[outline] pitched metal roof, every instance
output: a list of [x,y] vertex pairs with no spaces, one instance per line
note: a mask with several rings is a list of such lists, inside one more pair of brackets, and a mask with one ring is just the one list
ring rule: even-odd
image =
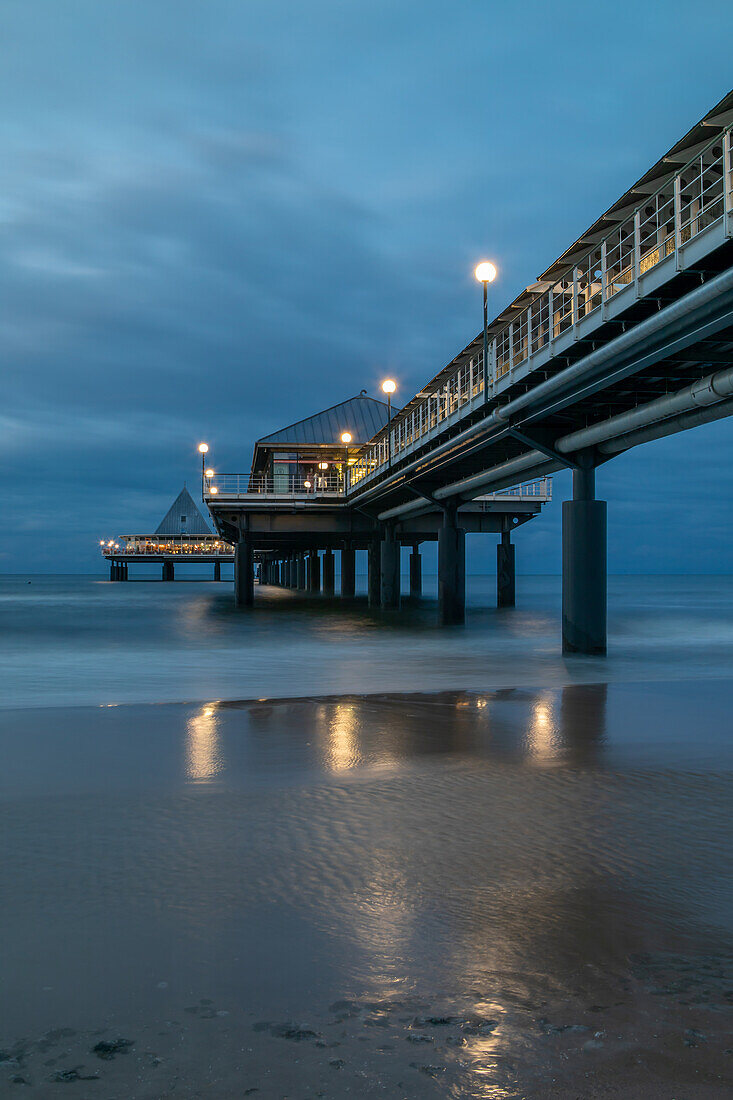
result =
[[184,484],[184,487],[168,511],[155,531],[156,535],[209,535],[211,531],[202,514]]
[[[361,394],[259,439],[256,446],[267,445],[316,445],[337,446],[341,444],[341,434],[348,431],[352,436],[352,447],[366,442],[386,425],[388,416],[388,404]],[[397,410],[393,406],[393,415]]]

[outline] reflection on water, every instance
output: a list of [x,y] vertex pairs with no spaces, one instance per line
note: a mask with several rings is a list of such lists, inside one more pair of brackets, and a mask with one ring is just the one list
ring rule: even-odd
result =
[[224,763],[222,758],[218,726],[217,703],[210,703],[189,717],[187,723],[186,756],[186,771],[188,778],[195,781],[210,780],[222,770]]
[[[733,744],[729,734],[731,683],[711,680],[701,684],[587,684],[553,689],[339,697],[164,707],[125,707],[15,712],[0,735],[5,880],[13,886],[1,912],[5,990],[19,1031],[106,1019],[110,1001],[119,1012],[147,1011],[161,981],[169,983],[164,1019],[178,1019],[182,1004],[206,997],[248,1021],[296,1019],[341,1042],[327,1005],[342,997],[357,998],[417,1040],[416,1017],[489,1020],[485,1028],[436,1024],[424,1048],[431,1063],[460,1065],[461,1085],[448,1096],[505,1097],[510,1066],[527,1057],[542,1065],[556,1025],[585,1027],[577,1046],[600,1030],[637,1044],[640,1026],[652,1033],[690,1002],[707,1015],[705,1034],[723,1023],[729,980],[723,958],[733,945],[733,864],[730,850],[733,798]],[[417,1060],[422,1047],[395,1037]]]

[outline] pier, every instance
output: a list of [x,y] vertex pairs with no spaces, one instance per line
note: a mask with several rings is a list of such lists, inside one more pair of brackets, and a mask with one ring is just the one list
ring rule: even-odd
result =
[[174,582],[176,564],[213,564],[213,580],[221,581],[221,563],[234,563],[234,549],[216,534],[212,533],[204,517],[185,486],[184,486],[153,534],[122,535],[112,540],[100,540],[100,551],[109,564],[109,581],[128,581],[129,577],[129,564],[146,565],[157,564],[161,566],[161,580]]
[[[221,537],[236,544],[235,598],[242,607],[253,603],[253,563],[259,550],[267,576],[278,583],[331,591],[333,549],[341,549],[347,597],[351,586],[351,554],[356,547],[369,551],[369,602],[388,610],[399,608],[399,548],[437,539],[441,621],[462,622],[464,610],[466,532],[500,532],[498,602],[506,607],[514,602],[514,529],[538,513],[549,496],[548,475],[563,468],[572,470],[572,498],[563,504],[563,649],[569,653],[603,654],[606,649],[606,503],[598,498],[596,471],[609,460],[634,446],[725,417],[733,412],[733,194],[731,157],[733,93],[729,93],[575,241],[468,345],[404,405],[363,440],[346,410],[372,400],[364,395],[306,421],[257,442],[250,474],[206,478],[203,494]],[[325,430],[308,441],[297,436],[315,423]],[[316,554],[325,550],[323,580]],[[350,437],[338,456],[340,432]],[[419,558],[411,572],[419,589]]]

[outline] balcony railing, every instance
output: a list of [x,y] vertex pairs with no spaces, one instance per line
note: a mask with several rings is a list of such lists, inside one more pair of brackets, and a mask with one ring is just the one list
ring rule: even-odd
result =
[[[345,501],[346,497],[340,476],[334,475],[316,479],[294,476],[257,476],[230,474],[221,474],[206,480],[203,494],[212,505],[218,499],[223,501],[256,497],[276,500],[292,498],[305,501],[320,499]],[[482,496],[476,499],[484,501],[511,499],[549,501],[552,495],[552,478],[544,477],[495,493]]]
[[106,557],[118,557],[122,555],[151,556],[169,555],[186,556],[232,556],[234,547],[221,540],[203,538],[198,541],[193,541],[189,538],[172,537],[159,540],[153,540],[121,537],[111,547],[108,543],[100,547],[102,554]]
[[511,381],[511,372],[522,366],[527,373],[546,361],[555,341],[567,334],[571,341],[577,334],[578,326],[594,314],[599,325],[605,319],[605,306],[664,260],[674,255],[709,227],[722,222],[726,237],[733,236],[733,172],[731,164],[731,128],[717,137],[651,195],[570,268],[563,277],[537,293],[526,308],[490,338],[488,352],[488,395],[485,391],[483,348],[462,361],[438,388],[415,404],[406,416],[396,418],[388,434],[386,428],[367,444],[355,465],[349,467],[349,489],[387,469],[390,451],[393,461],[397,460],[450,421],[458,420]]

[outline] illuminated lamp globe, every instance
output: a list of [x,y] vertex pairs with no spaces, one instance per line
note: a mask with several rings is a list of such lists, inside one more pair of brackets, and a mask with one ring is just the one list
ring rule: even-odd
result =
[[202,455],[208,453],[209,449],[209,445],[203,442],[198,445],[198,450]]
[[382,391],[386,394],[391,394],[395,393],[397,387],[395,382],[390,379],[383,381],[381,387]]
[[348,445],[352,440],[352,436],[350,432],[344,432],[341,436],[341,442]]
[[475,269],[475,276],[478,281],[484,283],[489,283],[493,282],[497,274],[497,268],[493,263],[485,261],[478,264]]
[[208,479],[209,478],[213,477],[215,472],[213,469],[209,468],[205,470],[205,475]]
[[304,486],[307,491],[311,488],[311,483],[308,479],[304,481]]
[[318,463],[318,468],[323,471],[327,470],[329,465],[328,462],[323,461]]
[[210,488],[210,491],[212,495],[216,495],[218,493],[218,489],[215,485]]

